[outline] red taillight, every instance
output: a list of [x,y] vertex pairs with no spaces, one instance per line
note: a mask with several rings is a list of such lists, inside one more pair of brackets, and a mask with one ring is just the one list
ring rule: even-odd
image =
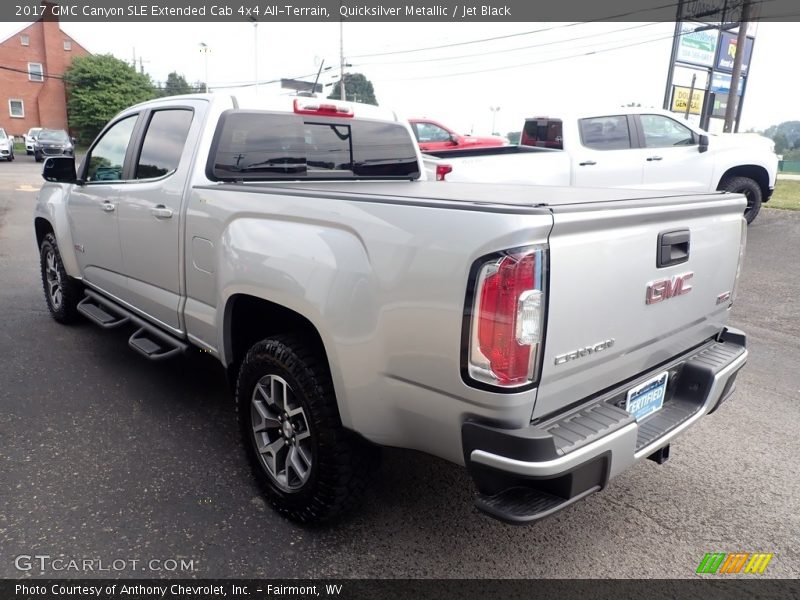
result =
[[516,387],[534,382],[539,353],[544,305],[543,298],[543,266],[546,251],[539,248],[532,248],[522,252],[506,254],[484,263],[478,272],[471,325],[471,335],[469,355],[469,372],[472,379],[504,387]]
[[444,164],[436,165],[436,181],[444,181],[446,175],[450,173],[453,169],[451,165]]
[[298,114],[307,114],[331,116],[350,118],[354,117],[354,112],[352,108],[348,106],[321,102],[318,100],[296,98],[294,101],[294,112]]

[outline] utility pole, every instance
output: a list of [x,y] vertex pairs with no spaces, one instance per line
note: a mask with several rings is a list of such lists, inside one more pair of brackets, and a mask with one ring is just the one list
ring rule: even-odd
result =
[[345,66],[343,44],[343,17],[340,17],[340,98],[342,101],[346,100],[345,78],[344,70]]
[[734,59],[733,69],[726,108],[723,131],[727,133],[731,132],[736,108],[738,91],[742,68],[743,59],[746,53],[747,31],[749,24],[751,5],[750,0],[744,0],[737,39],[736,53]]
[[490,111],[492,112],[492,135],[496,135],[495,130],[496,116],[501,107],[499,106],[495,106],[497,107],[490,107]]
[[209,92],[208,77],[208,53],[211,51],[208,45],[202,42],[199,44],[201,48],[200,52],[204,54],[205,60],[205,92],[207,93]]
[[259,81],[258,58],[258,22],[254,17],[249,17],[249,20],[253,23],[254,29],[254,74],[255,92],[256,98],[258,98],[259,92]]

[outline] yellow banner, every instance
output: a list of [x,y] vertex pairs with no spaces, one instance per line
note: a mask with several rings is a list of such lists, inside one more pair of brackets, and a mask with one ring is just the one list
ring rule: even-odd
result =
[[[672,103],[672,112],[678,112],[685,113],[689,99],[691,89],[686,87],[681,87],[675,86],[674,89]],[[690,114],[700,114],[703,104],[705,94],[704,90],[695,89],[692,94],[691,105],[689,110]]]

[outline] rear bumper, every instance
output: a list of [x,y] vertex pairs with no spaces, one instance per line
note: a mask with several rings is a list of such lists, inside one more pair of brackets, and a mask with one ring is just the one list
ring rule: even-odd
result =
[[[478,488],[477,507],[492,516],[512,523],[527,523],[547,516],[604,487],[610,479],[643,458],[653,455],[703,416],[712,412],[733,394],[737,374],[747,361],[746,335],[738,330],[726,329],[717,339],[663,364],[591,399],[564,414],[520,430],[507,430],[469,421],[462,426],[462,440],[466,465]],[[627,390],[665,370],[669,371],[670,379],[663,408],[638,422],[623,408]]]

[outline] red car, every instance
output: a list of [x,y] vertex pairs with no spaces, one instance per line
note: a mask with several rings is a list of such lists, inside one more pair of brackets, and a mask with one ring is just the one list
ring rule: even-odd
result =
[[493,147],[507,145],[508,141],[504,138],[495,136],[489,137],[463,136],[435,121],[428,119],[409,119],[413,132],[422,151],[435,151],[462,148]]

